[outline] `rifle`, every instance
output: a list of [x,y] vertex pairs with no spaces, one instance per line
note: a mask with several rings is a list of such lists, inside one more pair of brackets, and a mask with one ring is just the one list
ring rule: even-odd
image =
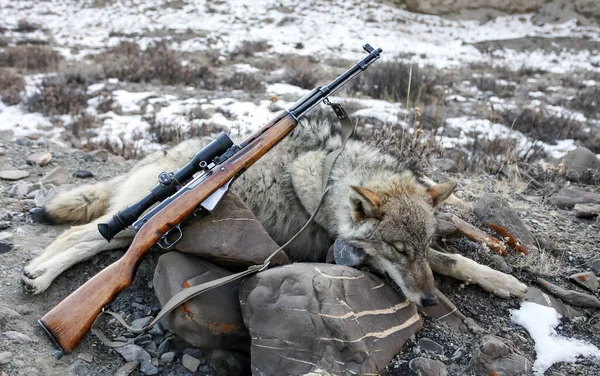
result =
[[[328,102],[327,98],[380,57],[381,49],[375,49],[366,43],[362,48],[369,54],[327,86],[318,86],[303,97],[290,108],[282,112],[238,145],[234,145],[226,134],[222,134],[196,154],[189,163],[176,172],[159,174],[159,182],[149,193],[136,203],[121,210],[107,223],[98,225],[99,232],[109,241],[127,226],[132,225],[137,232],[127,252],[118,260],[104,269],[77,289],[39,320],[40,324],[50,336],[57,346],[69,354],[81,341],[105,306],[133,281],[137,268],[143,257],[154,244],[166,249],[171,248],[183,235],[180,226],[183,221],[191,215],[213,210],[228,191],[234,180],[272,148],[295,128],[299,120],[308,113],[322,101]],[[143,213],[157,202],[161,202],[144,215]]]

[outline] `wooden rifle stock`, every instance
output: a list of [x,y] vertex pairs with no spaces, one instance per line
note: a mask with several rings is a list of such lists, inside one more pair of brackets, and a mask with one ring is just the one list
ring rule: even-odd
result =
[[232,157],[216,167],[204,181],[169,204],[142,226],[124,256],[100,272],[81,286],[39,320],[42,326],[65,353],[70,353],[79,343],[90,329],[94,321],[105,305],[112,301],[116,295],[131,284],[141,259],[148,251],[167,231],[181,223],[189,215],[207,198],[219,188],[252,165],[294,129],[298,121],[290,114],[283,112],[252,135],[243,143],[244,147]]

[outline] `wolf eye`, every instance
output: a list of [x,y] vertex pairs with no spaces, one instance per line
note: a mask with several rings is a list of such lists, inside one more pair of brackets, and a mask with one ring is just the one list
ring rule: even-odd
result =
[[404,245],[402,244],[399,245],[392,243],[386,241],[387,244],[394,248],[395,251],[401,254],[406,255],[405,248],[404,250]]

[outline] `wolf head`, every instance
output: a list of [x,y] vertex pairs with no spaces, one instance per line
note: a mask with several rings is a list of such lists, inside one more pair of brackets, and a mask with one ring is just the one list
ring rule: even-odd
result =
[[337,263],[352,266],[365,262],[391,278],[399,285],[407,299],[423,306],[437,305],[437,297],[432,272],[428,263],[428,249],[435,232],[436,222],[433,212],[443,201],[451,195],[456,186],[454,182],[439,184],[427,188],[418,182],[412,174],[406,173],[383,178],[377,183],[371,183],[367,186],[351,186],[348,193],[348,212],[350,219],[340,232],[340,236],[357,247],[344,248],[344,252],[335,254]]

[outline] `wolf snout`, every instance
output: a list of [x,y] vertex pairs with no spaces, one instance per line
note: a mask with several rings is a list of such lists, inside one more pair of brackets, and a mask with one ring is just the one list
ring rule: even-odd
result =
[[438,304],[438,301],[437,296],[433,296],[429,297],[425,297],[421,298],[421,304],[423,307],[427,307],[434,306]]

